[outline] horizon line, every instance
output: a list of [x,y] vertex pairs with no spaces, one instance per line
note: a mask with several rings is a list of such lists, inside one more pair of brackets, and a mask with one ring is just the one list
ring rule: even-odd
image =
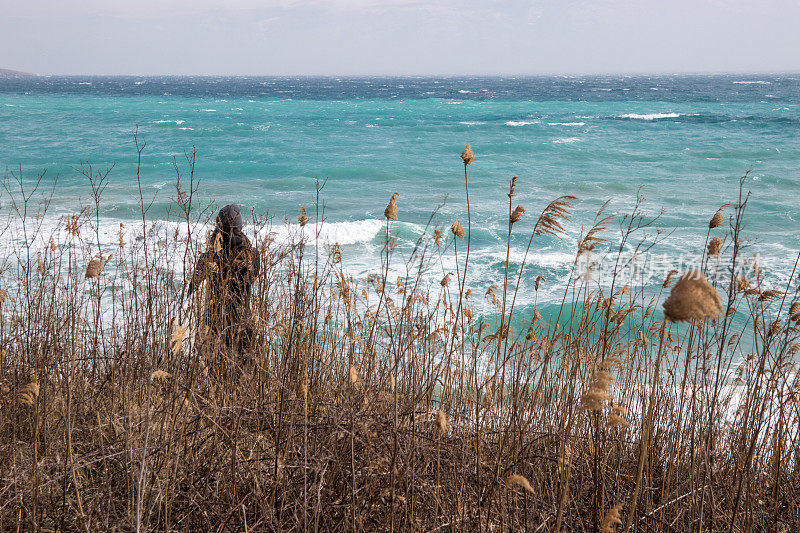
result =
[[[404,73],[400,74],[378,73],[295,73],[291,74],[221,73],[190,74],[184,73],[174,74],[152,73],[145,74],[141,73],[45,73],[39,74],[20,71],[20,75],[12,74],[6,77],[78,77],[82,76],[99,77],[230,77],[251,78],[262,77],[285,78],[426,78],[513,78],[520,77],[524,78],[543,77],[585,77],[608,76],[642,77],[647,76],[720,76],[795,75],[800,74],[800,69],[795,70],[745,71],[728,70],[724,71],[629,71],[583,72],[501,73],[428,73],[424,74]],[[16,70],[0,68],[0,71],[5,70]]]

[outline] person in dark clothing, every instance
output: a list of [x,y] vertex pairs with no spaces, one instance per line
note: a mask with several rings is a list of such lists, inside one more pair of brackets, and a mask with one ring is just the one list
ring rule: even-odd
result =
[[251,291],[252,285],[260,269],[260,258],[258,253],[242,230],[243,225],[239,205],[231,204],[221,209],[216,219],[216,225],[211,235],[207,250],[200,255],[187,292],[190,296],[206,281],[205,307],[203,313],[199,316],[198,331],[212,341],[219,339],[225,347],[235,349],[240,352],[248,350],[253,339],[253,328],[250,305]]

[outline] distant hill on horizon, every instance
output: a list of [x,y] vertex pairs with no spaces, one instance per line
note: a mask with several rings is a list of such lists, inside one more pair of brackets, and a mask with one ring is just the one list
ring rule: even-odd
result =
[[0,77],[21,76],[36,76],[36,74],[13,70],[0,68]]

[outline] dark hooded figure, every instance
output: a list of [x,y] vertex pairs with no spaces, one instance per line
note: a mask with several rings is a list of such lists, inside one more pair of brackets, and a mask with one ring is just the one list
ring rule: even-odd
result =
[[253,330],[250,306],[251,288],[260,268],[259,254],[242,231],[243,224],[239,206],[231,203],[220,210],[206,251],[200,255],[187,292],[192,295],[203,282],[207,281],[204,313],[199,317],[199,332],[208,332],[208,338],[213,341],[219,338],[225,347],[243,351],[248,349],[253,337]]

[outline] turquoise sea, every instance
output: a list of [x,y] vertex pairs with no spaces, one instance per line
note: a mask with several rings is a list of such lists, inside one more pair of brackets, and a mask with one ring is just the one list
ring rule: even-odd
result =
[[[567,239],[535,239],[527,281],[542,273],[550,282],[538,299],[557,299],[559,281],[570,274],[579,233],[591,225],[596,211],[609,199],[609,212],[623,212],[633,206],[638,190],[646,198],[642,210],[649,216],[661,215],[658,224],[670,237],[651,251],[664,261],[679,263],[702,251],[709,219],[722,204],[736,200],[739,177],[752,168],[746,187],[752,191],[747,221],[748,253],[760,253],[768,278],[779,284],[788,277],[800,247],[800,75],[776,75],[441,78],[39,77],[0,79],[0,167],[31,176],[46,169],[45,181],[59,178],[50,217],[77,211],[90,194],[86,181],[73,168],[88,160],[97,171],[114,165],[104,197],[103,220],[112,243],[120,222],[137,219],[134,128],[146,142],[141,170],[147,194],[156,195],[150,218],[164,217],[173,196],[174,160],[185,169],[185,152],[196,147],[200,201],[241,204],[245,209],[273,215],[276,226],[295,218],[302,204],[314,219],[315,179],[327,180],[323,193],[327,242],[342,243],[345,261],[356,276],[378,271],[383,209],[392,193],[399,192],[399,221],[395,226],[403,244],[412,242],[442,202],[434,222],[447,228],[455,218],[466,222],[463,167],[458,154],[470,142],[478,159],[469,167],[473,225],[473,284],[483,288],[501,279],[505,255],[509,178],[519,176],[514,203],[526,207],[527,217],[515,227],[511,255],[512,265],[519,265],[536,215],[551,199],[567,193],[579,197]],[[605,234],[613,241],[619,235],[613,222]],[[651,284],[660,287],[659,273]]]

